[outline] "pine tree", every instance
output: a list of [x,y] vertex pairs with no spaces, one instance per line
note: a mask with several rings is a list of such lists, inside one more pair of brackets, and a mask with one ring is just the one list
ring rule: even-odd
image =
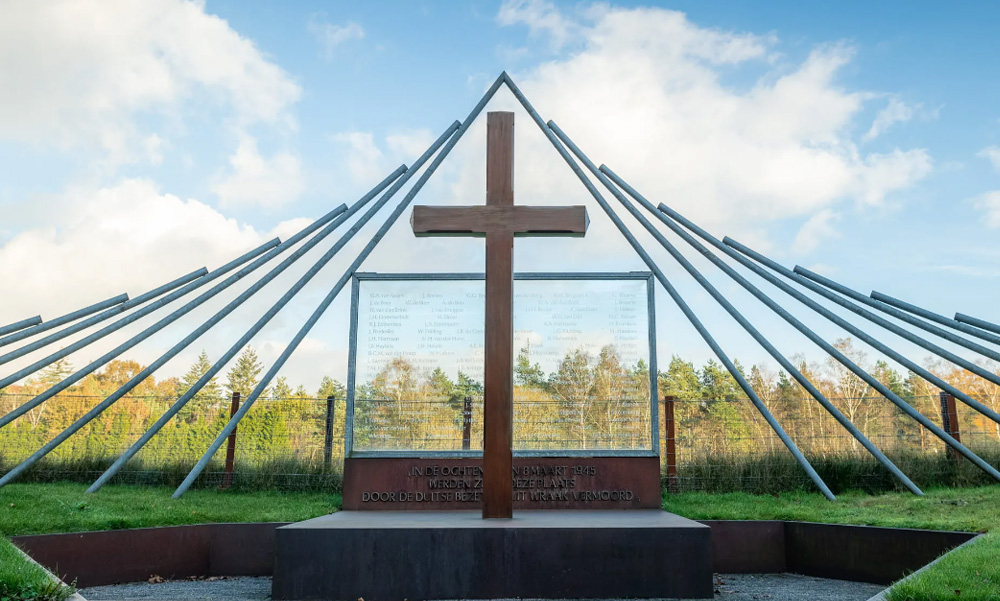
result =
[[239,356],[236,362],[227,374],[227,387],[230,393],[239,392],[242,399],[246,399],[257,385],[259,381],[258,377],[263,367],[252,347],[247,346]]
[[538,363],[531,364],[530,359],[530,344],[520,349],[514,368],[514,381],[516,385],[529,388],[544,389],[546,385],[546,379],[543,371]]
[[275,383],[271,389],[269,397],[273,399],[287,399],[293,397],[293,392],[291,387],[288,383],[286,377],[283,376],[276,378]]
[[73,368],[70,362],[66,358],[62,358],[46,367],[40,374],[39,382],[45,385],[46,388],[50,388],[61,382],[67,377],[73,373]]
[[328,376],[324,376],[322,379],[318,390],[316,396],[322,399],[332,396],[338,399],[342,399],[346,397],[346,387],[339,380],[333,379]]
[[[182,379],[180,387],[182,393],[187,393],[201,377],[205,375],[212,366],[212,363],[205,350],[202,350],[194,364],[189,369]],[[218,384],[217,379],[213,377],[195,395],[194,399],[197,401],[204,401],[210,403],[217,402],[221,397],[221,390]]]

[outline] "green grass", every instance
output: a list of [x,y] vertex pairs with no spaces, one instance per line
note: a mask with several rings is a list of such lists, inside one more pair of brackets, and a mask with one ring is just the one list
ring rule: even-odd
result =
[[173,488],[161,487],[109,486],[94,494],[85,493],[87,485],[72,483],[50,484],[10,484],[0,489],[0,536],[67,532],[90,531],[220,522],[265,522],[298,521],[330,513],[340,508],[341,498],[339,493],[261,491],[257,492],[191,490],[179,499],[172,499]]
[[61,601],[73,594],[74,589],[54,580],[38,565],[26,559],[18,549],[8,540],[0,538],[0,600],[7,601]]
[[[788,492],[771,495],[691,492],[664,496],[664,509],[695,519],[771,519],[983,532],[990,531],[988,535],[952,554],[908,582],[892,588],[890,601],[938,601],[944,599],[983,601],[1000,599],[1000,485],[987,487],[929,489],[923,498],[904,493],[867,494],[862,492],[843,492],[834,503],[813,492]],[[2,536],[222,522],[298,521],[337,511],[342,501],[339,493],[258,491],[259,492],[191,490],[178,500],[171,499],[172,487],[107,486],[95,495],[85,494],[85,484],[58,483],[50,484],[12,484],[0,489],[0,532]],[[17,582],[0,545],[0,556],[5,559],[0,570],[0,588]],[[21,596],[26,599],[56,599],[56,597]],[[32,590],[23,584],[22,593]]]
[[[275,491],[256,492],[193,490],[177,500],[170,498],[174,488],[160,487],[107,486],[97,494],[86,494],[86,484],[57,483],[53,484],[12,484],[0,489],[0,535],[5,536],[223,522],[298,521],[330,513],[339,508],[342,499],[339,494],[309,492],[283,493]],[[72,593],[71,589],[54,584],[38,566],[24,559],[5,538],[0,538],[0,601],[60,601]]]
[[906,582],[894,586],[888,595],[889,601],[935,601],[948,600],[997,601],[1000,597],[1000,485],[986,487],[957,489],[929,489],[923,498],[904,493],[888,493],[879,495],[851,492],[838,495],[838,501],[831,503],[818,493],[797,492],[772,495],[688,493],[664,496],[664,509],[694,519],[774,519],[896,527],[983,532],[990,531],[987,535],[949,555],[933,566]]

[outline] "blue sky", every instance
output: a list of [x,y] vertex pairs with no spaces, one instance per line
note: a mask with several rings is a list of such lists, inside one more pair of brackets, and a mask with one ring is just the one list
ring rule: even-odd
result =
[[[655,202],[666,202],[721,237],[729,234],[785,263],[809,266],[866,293],[878,289],[950,315],[956,310],[1000,321],[994,300],[1000,289],[1000,142],[998,4],[986,2],[947,6],[936,3],[675,2],[670,4],[509,2],[346,3],[348,2],[4,2],[0,38],[0,269],[6,292],[0,302],[0,323],[40,313],[47,318],[127,290],[134,295],[203,265],[215,267],[272,236],[289,234],[341,202],[352,202],[401,162],[411,162],[453,119],[462,119],[501,70],[508,70],[546,119],[554,119],[598,163],[605,162]],[[522,270],[627,270],[644,268],[504,90],[489,108],[517,111],[517,199],[525,204],[587,203],[593,226],[585,240],[517,242],[516,267]],[[414,240],[401,222],[364,266],[367,271],[476,271],[482,263],[481,241]],[[483,129],[474,126],[416,202],[454,204],[483,202]],[[346,299],[339,299],[288,366],[289,379],[313,387],[324,373],[343,378],[346,361]],[[378,225],[372,223],[255,342],[266,362],[273,359]],[[749,364],[767,359],[645,233],[639,237],[731,353]],[[711,354],[660,290],[658,296],[661,362],[675,353],[699,363]],[[278,280],[273,290],[166,367],[165,374],[181,372],[203,346],[216,357],[301,271]],[[785,352],[823,359],[701,260],[695,261]],[[135,358],[149,362],[227,299],[220,300],[137,348]],[[844,334],[805,313],[797,313],[831,339]],[[926,353],[900,343],[915,359]],[[72,358],[78,366],[94,354]]]

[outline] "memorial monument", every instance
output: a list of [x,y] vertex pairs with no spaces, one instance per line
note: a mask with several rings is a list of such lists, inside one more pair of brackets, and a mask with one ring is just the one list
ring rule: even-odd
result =
[[[589,456],[585,448],[572,455],[530,455],[518,466],[513,459],[514,387],[514,277],[512,256],[514,237],[532,235],[583,236],[589,224],[585,206],[539,207],[514,205],[513,165],[514,113],[488,113],[487,132],[487,193],[485,206],[440,207],[414,206],[410,221],[416,236],[451,235],[485,237],[486,246],[484,334],[483,437],[482,457],[408,453],[379,457],[353,456],[359,275],[354,276],[347,438],[345,456],[344,511],[279,529],[276,538],[276,561],[272,595],[274,599],[373,599],[667,597],[708,598],[713,595],[709,528],[660,510],[659,464],[656,439],[655,360],[649,370],[650,420],[649,448],[630,456]],[[443,480],[461,485],[440,497],[424,486]],[[447,510],[470,502],[481,507],[482,521],[468,511]],[[547,488],[552,492],[519,496],[518,488]],[[527,509],[514,514],[515,496],[526,507],[549,507],[555,510]],[[589,491],[575,490],[577,479],[590,483]],[[655,354],[650,301],[650,352]],[[592,490],[599,474],[603,488]],[[465,404],[466,433],[470,410]]]

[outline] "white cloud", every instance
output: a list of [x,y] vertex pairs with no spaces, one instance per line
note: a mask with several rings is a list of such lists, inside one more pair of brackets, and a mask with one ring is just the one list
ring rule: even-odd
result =
[[[886,198],[920,180],[932,169],[930,155],[923,149],[894,149],[883,154],[863,153],[851,134],[866,100],[875,96],[867,91],[846,89],[836,81],[840,69],[854,58],[853,48],[842,44],[820,45],[800,64],[777,59],[775,37],[702,28],[688,21],[681,12],[652,8],[599,10],[566,26],[548,11],[558,10],[551,4],[515,3],[501,8],[500,22],[515,21],[508,13],[514,9],[538,13],[539,31],[574,36],[581,50],[513,76],[544,118],[553,118],[596,163],[606,163],[654,202],[664,201],[714,230],[737,235],[772,221],[813,216],[849,200],[862,205],[882,205]],[[518,163],[518,189],[542,190],[545,197],[579,198],[580,186],[573,178],[556,181],[552,174],[566,169],[543,138],[523,136],[518,142],[518,154],[531,156],[529,163]],[[454,195],[467,198],[481,186],[477,177],[465,176]],[[722,82],[723,64],[727,75],[744,73],[752,78],[750,86],[736,87]],[[465,172],[481,170],[478,156],[466,156]],[[504,99],[493,104],[515,106]],[[519,127],[532,127],[524,118]]]
[[973,203],[976,208],[984,213],[986,225],[991,228],[1000,228],[1000,190],[994,190],[983,194],[973,199]]
[[793,250],[799,254],[806,254],[816,249],[824,240],[836,237],[840,234],[834,225],[839,219],[839,215],[831,209],[825,209],[810,217],[799,231],[793,243]]
[[337,25],[324,21],[320,15],[313,15],[308,24],[308,30],[321,46],[323,57],[329,61],[333,58],[338,47],[352,40],[359,40],[365,38],[365,32],[362,26],[354,22],[348,22],[342,25]]
[[354,131],[335,134],[333,140],[348,146],[347,164],[349,173],[355,182],[369,185],[380,180],[402,163],[410,165],[430,146],[436,136],[427,129],[397,131],[386,135],[381,147],[371,132]]
[[0,271],[8,281],[18,281],[18,293],[4,297],[4,314],[53,316],[124,291],[135,295],[203,266],[217,267],[269,239],[266,235],[226,217],[208,205],[193,199],[184,200],[173,195],[160,193],[152,182],[142,179],[126,179],[113,186],[97,189],[75,189],[65,193],[47,226],[20,232],[0,247]]
[[985,158],[990,161],[994,169],[1000,171],[1000,147],[994,146],[990,146],[980,151],[977,155],[978,157]]
[[255,123],[295,126],[288,109],[299,98],[300,88],[282,69],[264,58],[254,44],[231,29],[226,21],[204,12],[204,3],[173,0],[134,2],[126,0],[61,0],[42,2],[18,0],[5,3],[0,24],[0,106],[0,138],[66,149],[96,149],[103,154],[102,161],[112,166],[144,157],[156,161],[160,155],[148,146],[153,134],[146,116],[177,117],[183,104],[187,111],[196,106],[224,107],[237,129]]
[[863,140],[868,141],[874,139],[895,124],[910,121],[915,115],[915,110],[896,98],[891,98],[886,107],[881,110],[877,115],[868,132],[864,135]]
[[497,15],[496,19],[499,24],[506,26],[521,24],[527,25],[532,35],[544,34],[548,36],[553,47],[558,48],[565,44],[577,26],[572,20],[565,18],[559,10],[553,3],[543,0],[506,0],[501,6]]
[[375,143],[373,133],[355,131],[338,133],[334,136],[334,140],[348,145],[348,169],[354,181],[367,181],[377,177],[383,172],[382,168],[384,155]]
[[232,169],[230,173],[218,176],[211,189],[218,195],[222,207],[254,205],[266,208],[275,208],[295,200],[303,192],[305,185],[298,157],[288,152],[279,152],[269,158],[262,157],[258,150],[256,140],[248,136],[243,136],[235,152],[229,159]]

